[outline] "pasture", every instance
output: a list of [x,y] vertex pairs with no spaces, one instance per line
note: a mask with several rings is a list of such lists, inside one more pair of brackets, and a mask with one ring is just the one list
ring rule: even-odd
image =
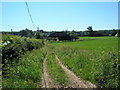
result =
[[47,53],[48,53],[47,59],[46,62],[46,66],[47,72],[54,81],[56,83],[63,87],[67,87],[69,84],[69,79],[66,73],[65,72],[56,61],[55,59],[55,55],[57,55],[61,62],[70,70],[83,80],[89,81],[96,85],[99,88],[115,88],[119,87],[118,80],[119,76],[118,67],[118,37],[80,37],[78,40],[74,41],[53,41],[45,42],[45,45],[43,45],[42,40],[33,39],[22,37],[5,35],[4,34],[1,45],[3,52],[3,56],[4,56],[2,65],[3,69],[3,77],[2,82],[3,88],[38,88],[43,86],[39,83],[41,83],[43,79],[43,61]]
[[79,40],[71,42],[69,42],[63,41],[65,42],[52,43],[52,45],[57,46],[68,46],[81,49],[84,50],[92,50],[103,51],[101,50],[110,51],[114,51],[114,49],[117,49],[118,51],[118,38],[116,37],[80,37]]
[[87,80],[93,83],[99,87],[104,87],[109,88],[107,87],[113,88],[118,87],[118,51],[118,38],[116,37],[80,37],[80,39],[76,41],[70,42],[66,41],[62,42],[57,42],[49,43],[49,44],[54,46],[54,51],[58,56],[64,65],[65,65],[71,70],[76,73],[78,77],[80,77],[85,80]]

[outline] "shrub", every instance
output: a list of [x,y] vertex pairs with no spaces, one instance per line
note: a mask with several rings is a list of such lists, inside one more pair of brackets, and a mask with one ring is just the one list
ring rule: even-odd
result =
[[14,60],[17,62],[19,61],[17,60],[21,57],[20,56],[24,54],[25,52],[30,51],[34,49],[38,49],[42,47],[43,47],[42,41],[41,40],[31,39],[25,37],[21,37],[12,35],[2,35],[2,54],[3,64],[8,63],[12,63],[13,59]]

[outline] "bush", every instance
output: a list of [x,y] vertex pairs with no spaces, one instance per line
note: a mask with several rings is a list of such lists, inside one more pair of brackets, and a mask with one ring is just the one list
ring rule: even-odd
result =
[[[45,56],[45,54],[46,54],[44,49],[37,49],[39,50],[34,50],[31,52],[26,52],[25,55],[24,55],[20,58],[20,62],[19,63],[15,63],[9,64],[9,66],[5,67],[10,70],[6,72],[8,73],[7,74],[2,76],[3,80],[2,78],[2,85],[3,89],[12,88],[40,88],[41,86],[40,87],[40,83],[42,80],[42,66],[43,60]],[[40,52],[42,53],[39,53]]]
[[17,63],[21,55],[25,54],[25,52],[30,51],[34,49],[38,49],[42,47],[43,47],[42,41],[41,40],[31,39],[24,37],[17,36],[11,35],[2,35],[2,56],[3,62],[2,60],[3,64],[5,64],[12,63],[14,59]]

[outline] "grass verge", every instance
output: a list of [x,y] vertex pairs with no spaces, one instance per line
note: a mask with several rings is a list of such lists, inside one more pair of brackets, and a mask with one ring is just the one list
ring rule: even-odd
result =
[[42,52],[45,50],[41,49],[37,49],[39,50],[34,50],[30,52],[28,52],[23,56],[22,56],[20,61],[17,65],[16,63],[12,64],[10,64],[7,68],[10,70],[7,72],[7,76],[5,75],[3,76],[2,83],[2,87],[5,88],[39,88],[40,86],[41,79],[42,75],[42,65],[45,54],[45,52]]

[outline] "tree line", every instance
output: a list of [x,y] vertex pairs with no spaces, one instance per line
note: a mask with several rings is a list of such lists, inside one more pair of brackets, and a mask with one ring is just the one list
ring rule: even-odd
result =
[[[86,29],[88,30],[82,31],[76,31],[74,30],[70,31],[66,30],[64,31],[63,29],[63,32],[65,32],[71,36],[77,37],[78,36],[115,36],[116,35],[120,37],[120,29],[106,30],[101,30],[97,31],[93,30],[92,26],[88,26]],[[18,35],[24,37],[32,38],[41,39],[47,38],[50,34],[54,32],[55,31],[48,31],[50,32],[46,31],[40,30],[33,31],[26,28],[26,29],[21,30],[18,32],[2,32],[2,34],[9,34]]]

